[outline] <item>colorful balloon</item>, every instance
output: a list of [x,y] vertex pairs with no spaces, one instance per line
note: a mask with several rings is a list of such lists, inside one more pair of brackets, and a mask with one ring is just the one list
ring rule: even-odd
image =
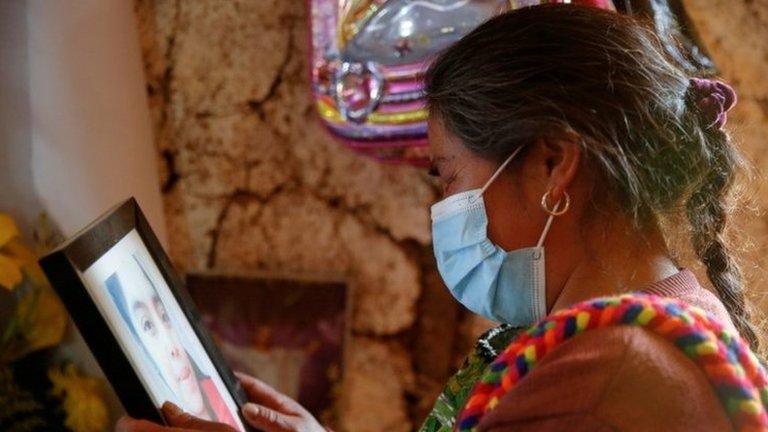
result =
[[386,162],[405,163],[421,166],[428,165],[426,112],[423,89],[423,75],[434,55],[456,41],[486,20],[507,10],[547,3],[580,3],[615,10],[610,0],[329,0],[311,0],[311,76],[316,108],[327,129],[349,148]]

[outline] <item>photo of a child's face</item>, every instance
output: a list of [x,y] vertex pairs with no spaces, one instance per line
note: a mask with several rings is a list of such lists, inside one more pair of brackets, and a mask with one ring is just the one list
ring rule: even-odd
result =
[[211,413],[209,413],[203,398],[196,374],[190,361],[187,351],[183,348],[166,308],[148,277],[134,259],[133,263],[129,262],[115,273],[124,297],[125,317],[129,320],[140,342],[150,356],[156,363],[163,378],[180,401],[185,410],[199,417],[211,420]]
[[98,306],[154,404],[159,407],[166,401],[173,402],[186,412],[201,418],[228,424],[242,431],[243,425],[237,414],[237,406],[174,294],[137,232],[132,230],[82,274],[85,284]]

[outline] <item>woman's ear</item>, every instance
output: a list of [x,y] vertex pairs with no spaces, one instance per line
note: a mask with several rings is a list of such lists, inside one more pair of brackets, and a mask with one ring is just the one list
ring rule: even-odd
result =
[[549,192],[549,202],[553,205],[558,202],[564,197],[564,193],[572,183],[578,171],[581,159],[581,154],[582,150],[579,144],[579,136],[572,132],[567,132],[562,138],[549,138],[544,140],[545,157],[548,169],[548,176],[547,189]]

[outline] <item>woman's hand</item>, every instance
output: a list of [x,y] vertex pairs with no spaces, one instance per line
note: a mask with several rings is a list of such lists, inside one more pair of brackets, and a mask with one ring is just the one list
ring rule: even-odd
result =
[[[297,402],[254,377],[235,372],[250,401],[242,407],[243,416],[250,425],[265,432],[327,432],[308,411]],[[126,416],[120,419],[116,426],[116,432],[189,432],[196,431],[219,432],[237,432],[234,428],[225,424],[203,420],[184,412],[173,403],[167,402],[162,406],[162,413],[169,426],[163,426],[144,420],[138,420]]]
[[308,411],[297,402],[254,377],[241,373],[235,372],[240,381],[250,401],[243,406],[243,416],[253,426],[266,432],[323,432],[327,431]]
[[161,410],[166,421],[170,426],[164,426],[145,420],[139,420],[126,416],[122,417],[116,424],[115,432],[191,432],[196,431],[219,432],[237,432],[235,429],[228,425],[200,419],[190,414],[186,413],[173,403],[169,402],[165,402],[162,407]]

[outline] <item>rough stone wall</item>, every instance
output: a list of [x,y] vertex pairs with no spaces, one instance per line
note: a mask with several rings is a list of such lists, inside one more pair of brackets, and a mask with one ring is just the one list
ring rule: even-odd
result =
[[[277,0],[216,1],[135,0],[162,178],[172,260],[181,270],[338,272],[348,275],[354,290],[353,331],[339,426],[350,431],[407,431],[417,427],[469,341],[489,324],[460,310],[441,284],[431,261],[428,209],[437,192],[425,173],[409,167],[382,165],[342,149],[316,120],[308,88],[306,3]],[[764,171],[768,162],[768,81],[764,78],[768,68],[768,0],[684,0],[689,13],[724,77],[737,87],[741,100],[730,119],[751,159]],[[768,249],[768,217],[749,215],[741,219],[756,246],[749,257],[762,266]],[[763,180],[754,191],[758,209],[768,208]],[[752,282],[765,282],[765,276],[751,269]]]

